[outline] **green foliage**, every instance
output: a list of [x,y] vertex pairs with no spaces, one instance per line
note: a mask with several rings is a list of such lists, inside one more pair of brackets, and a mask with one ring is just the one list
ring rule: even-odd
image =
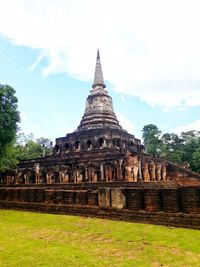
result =
[[19,160],[26,159],[30,159],[44,156],[50,154],[52,149],[50,144],[50,140],[46,138],[41,138],[34,140],[33,134],[26,136],[22,133],[19,133],[16,141],[16,135],[18,128],[18,122],[20,121],[20,117],[17,108],[18,99],[15,95],[15,91],[12,87],[8,85],[4,85],[0,84],[0,171],[16,167]]
[[36,140],[37,144],[38,144],[43,147],[43,154],[45,151],[45,155],[50,155],[52,152],[52,147],[53,143],[50,139],[42,137],[41,137],[37,139]]
[[198,131],[188,131],[190,132],[182,133],[181,132],[181,136],[185,138],[184,145],[183,161],[188,161],[191,167],[194,171],[200,171],[200,152],[199,154],[200,148],[200,132]]
[[160,138],[161,132],[156,125],[150,124],[146,125],[145,125],[142,130],[143,134],[142,135],[144,142],[144,144],[146,148],[147,153],[152,155],[156,156],[160,155],[161,151],[161,146],[162,144]]
[[152,225],[119,221],[113,221],[105,219],[89,218],[76,216],[58,215],[37,213],[6,210],[0,210],[0,266],[18,267],[25,266],[117,266],[139,266],[143,267],[158,266],[199,266],[200,240],[200,231],[196,230]]
[[16,96],[15,95],[15,91],[12,87],[8,85],[4,85],[0,84],[0,170],[3,170],[12,167],[13,161],[8,159],[12,159],[12,144],[15,139],[16,133],[18,128],[17,124],[20,120],[19,111],[18,113],[17,106],[18,100]]
[[11,169],[15,168],[18,162],[18,161],[15,154],[15,150],[13,145],[12,143],[5,146],[5,152],[0,161],[0,171],[3,171],[7,169]]
[[169,134],[170,133],[166,133],[162,135],[161,140],[162,144],[162,148],[161,155],[166,158],[170,161],[173,162],[180,163],[182,162],[183,152],[183,139],[179,138],[179,136],[173,133]]
[[42,137],[38,139],[34,140],[34,136],[32,133],[26,136],[24,133],[19,133],[17,137],[17,141],[14,147],[15,153],[15,157],[19,160],[29,159],[38,158],[52,154],[51,153],[52,148],[51,145],[51,140],[47,138]]
[[5,166],[1,170],[7,169],[11,169],[16,167],[20,160],[24,160],[29,159],[38,158],[46,156],[51,155],[52,151],[52,143],[50,139],[42,137],[38,139],[35,140],[34,136],[32,133],[28,135],[26,135],[23,133],[19,132],[16,137],[16,141],[6,146],[5,145],[6,152],[2,158],[0,162],[1,163],[2,161],[2,166]]
[[24,145],[19,145],[19,144],[15,146],[15,155],[18,160],[29,159],[42,157],[43,153],[43,150],[41,146],[35,142],[31,140],[30,140]]
[[200,146],[193,152],[192,157],[192,161],[193,167],[196,171],[200,172]]
[[156,125],[150,124],[143,127],[143,136],[144,144],[146,148],[146,152],[151,155],[158,155],[164,157],[170,161],[174,163],[178,163],[186,166],[190,166],[193,171],[200,171],[200,131],[193,131],[183,132],[179,135],[172,133],[164,133],[163,135]]

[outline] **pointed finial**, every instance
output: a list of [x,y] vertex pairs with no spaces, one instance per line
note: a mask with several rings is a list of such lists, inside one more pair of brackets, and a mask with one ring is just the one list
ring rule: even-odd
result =
[[100,57],[99,48],[97,51],[96,65],[95,70],[94,81],[92,87],[93,88],[95,88],[97,86],[102,86],[104,88],[107,86],[104,83],[103,74],[101,64]]
[[100,60],[100,56],[99,49],[97,49],[97,60]]

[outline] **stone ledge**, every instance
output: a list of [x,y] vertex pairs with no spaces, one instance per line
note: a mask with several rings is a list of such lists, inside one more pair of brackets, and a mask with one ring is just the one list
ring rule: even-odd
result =
[[51,213],[71,215],[86,216],[93,217],[110,219],[115,220],[122,220],[131,222],[146,223],[176,227],[180,227],[196,229],[200,230],[200,214],[171,213],[161,212],[134,211],[127,210],[125,209],[121,210],[105,209],[101,209],[97,207],[93,206],[84,205],[69,205],[53,204],[49,204],[29,202],[30,203],[22,202],[16,202],[0,201],[0,208],[13,209],[31,211]]

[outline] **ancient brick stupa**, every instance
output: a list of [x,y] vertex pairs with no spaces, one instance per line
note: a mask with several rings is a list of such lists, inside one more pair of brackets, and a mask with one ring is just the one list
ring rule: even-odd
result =
[[113,108],[112,98],[108,95],[104,81],[99,52],[98,50],[97,55],[94,80],[90,93],[86,101],[85,111],[79,126],[75,132],[66,135],[65,137],[57,138],[54,152],[57,156],[62,155],[68,165],[68,178],[65,177],[65,182],[88,182],[123,180],[124,173],[121,166],[124,164],[124,157],[128,149],[132,152],[140,154],[143,148],[141,141],[137,139],[132,135],[123,130],[118,121]]
[[121,127],[114,111],[112,100],[107,91],[106,86],[104,81],[99,51],[97,52],[94,80],[90,93],[87,97],[85,111],[77,130],[68,134],[64,137],[57,138],[52,156],[37,159],[21,161],[14,175],[4,176],[3,183],[26,184],[44,184],[98,182],[108,182],[112,181],[131,182],[165,181],[172,179],[173,175],[171,165],[163,159],[153,158],[145,155],[143,147],[140,140],[136,138]]
[[[188,227],[200,229],[200,179],[198,175],[170,163],[163,159],[146,155],[140,140],[123,130],[118,121],[113,108],[112,100],[105,88],[99,52],[98,51],[93,85],[86,102],[85,111],[77,130],[62,137],[56,139],[53,155],[41,158],[21,161],[16,169],[0,174],[0,208],[16,208],[48,212],[57,212],[115,218],[129,220]],[[181,179],[187,182],[187,185],[180,183]]]

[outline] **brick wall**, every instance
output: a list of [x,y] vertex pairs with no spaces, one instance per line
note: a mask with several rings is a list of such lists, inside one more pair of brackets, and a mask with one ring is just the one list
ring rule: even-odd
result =
[[[127,187],[111,187],[103,185],[104,187],[93,189],[78,188],[74,189],[56,188],[50,188],[40,187],[36,188],[30,187],[0,187],[0,207],[13,208],[24,208],[28,210],[36,209],[37,210],[54,212],[65,209],[69,209],[75,213],[92,215],[95,207],[99,212],[103,210],[111,218],[117,217],[126,219],[127,216],[132,218],[132,215],[137,213],[137,220],[155,223],[156,222],[150,218],[156,214],[158,220],[157,223],[170,225],[169,214],[171,217],[172,225],[197,228],[200,229],[200,187],[196,186],[188,186],[172,188],[160,187],[155,188]],[[187,214],[187,216],[191,216],[190,220],[184,220],[181,222],[181,214]],[[164,216],[169,219],[164,223],[163,216]],[[159,222],[159,216],[163,218]],[[174,220],[178,217],[177,222]]]

